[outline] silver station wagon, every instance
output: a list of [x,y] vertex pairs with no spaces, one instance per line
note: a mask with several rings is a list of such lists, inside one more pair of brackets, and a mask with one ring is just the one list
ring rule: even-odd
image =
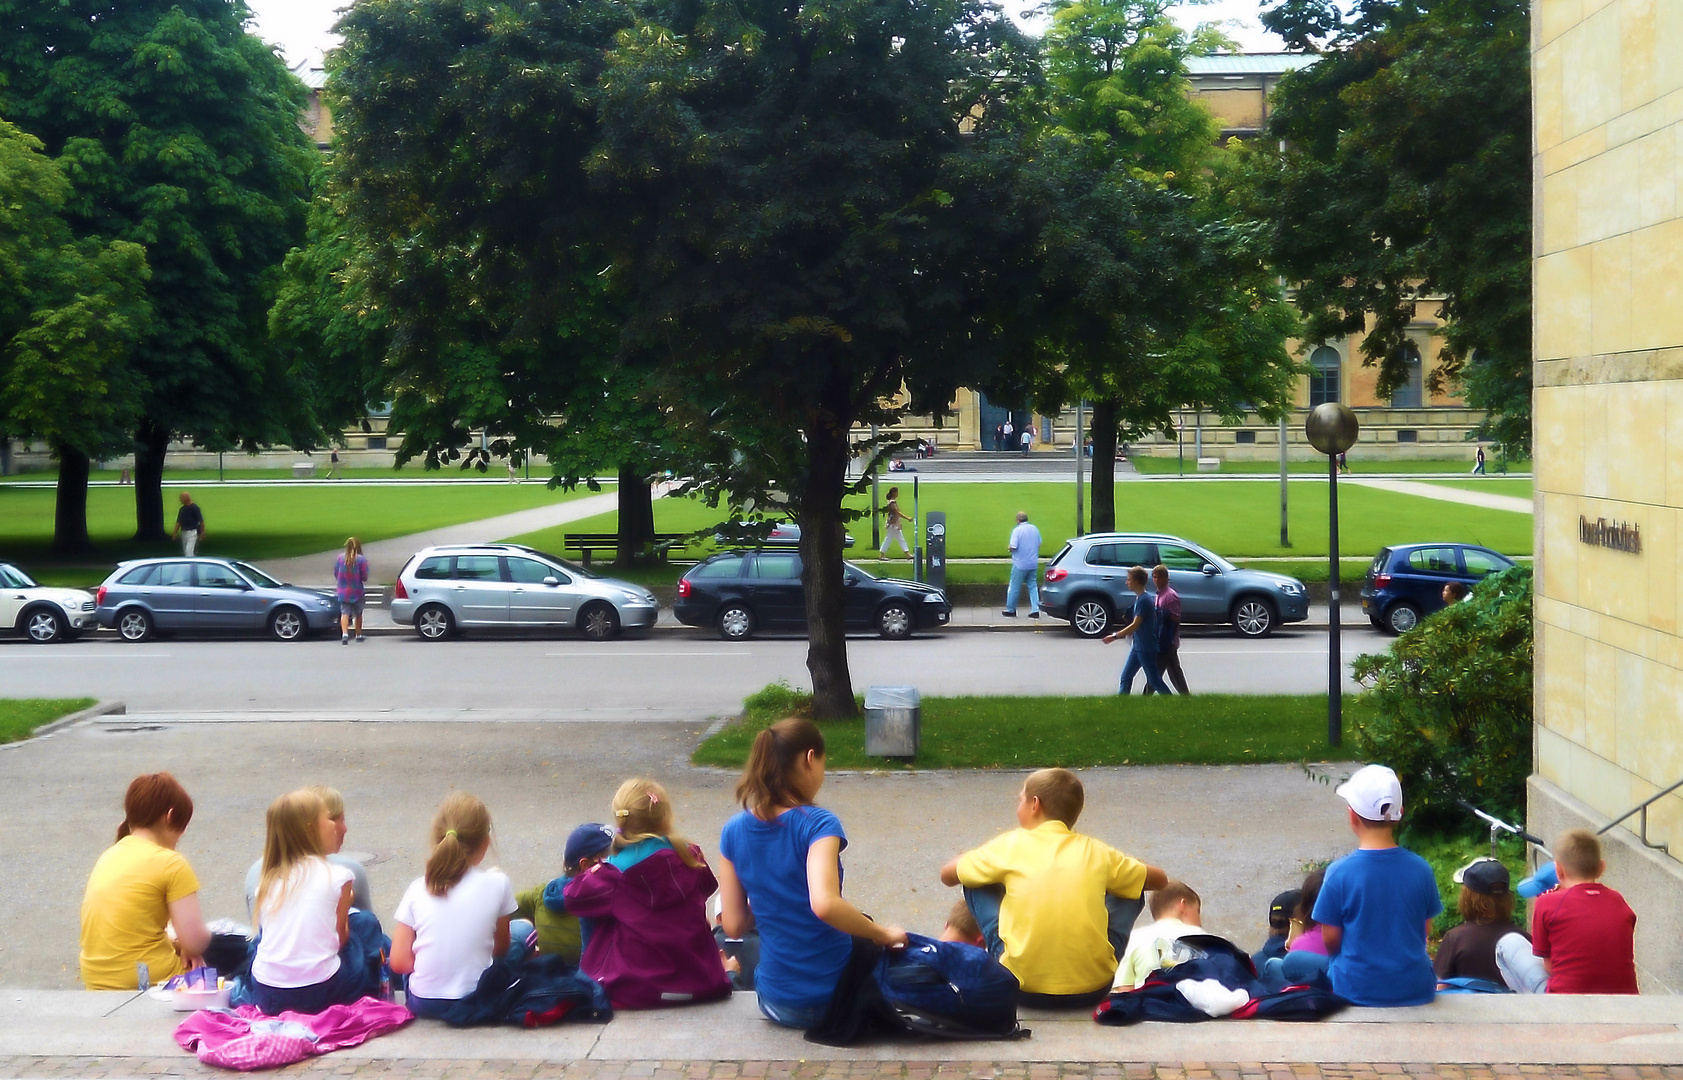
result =
[[194,557],[146,559],[121,563],[96,592],[99,625],[116,629],[125,642],[144,642],[158,633],[171,631],[255,633],[265,631],[278,640],[292,642],[336,626],[340,608],[334,591],[283,584],[244,561]]
[[599,576],[575,564],[519,544],[433,546],[414,554],[398,576],[390,606],[391,617],[399,624],[412,625],[421,639],[436,642],[465,629],[576,629],[590,640],[603,641],[617,637],[623,630],[652,628],[658,616],[658,601],[644,586]]

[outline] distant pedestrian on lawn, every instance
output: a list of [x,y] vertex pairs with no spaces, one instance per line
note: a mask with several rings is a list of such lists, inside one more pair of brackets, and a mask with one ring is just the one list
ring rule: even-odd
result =
[[1477,475],[1481,476],[1486,474],[1486,456],[1484,448],[1481,445],[1477,447],[1475,465],[1471,471],[1471,475]]
[[1034,435],[1033,428],[1025,426],[1021,433],[1020,438],[1021,452],[1026,458],[1030,454],[1032,447]]
[[1147,591],[1148,574],[1142,566],[1134,566],[1128,570],[1128,586],[1136,594],[1132,621],[1121,629],[1105,636],[1102,640],[1107,645],[1122,637],[1132,637],[1132,646],[1121,673],[1119,688],[1119,694],[1130,694],[1133,676],[1143,670],[1148,691],[1166,695],[1172,693],[1162,679],[1158,667],[1159,652],[1157,625],[1156,597]]
[[1350,472],[1347,455],[1347,452],[1340,452],[1337,457],[1338,463],[1338,471],[1342,474],[1347,474]]
[[336,449],[330,450],[330,468],[325,478],[338,478],[340,464],[340,460]]
[[184,555],[190,557],[194,556],[198,545],[205,533],[205,520],[201,508],[193,501],[189,492],[183,491],[179,497],[181,504],[172,536],[180,541]]
[[334,570],[337,594],[340,605],[341,644],[349,644],[354,621],[355,638],[359,643],[366,641],[363,628],[365,588],[369,573],[369,564],[362,551],[359,539],[353,536],[347,539],[344,551],[336,558]]
[[1001,450],[1010,450],[1016,448],[1016,429],[1010,419],[1007,419],[1002,426],[1002,434],[1003,436]]
[[[1171,587],[1168,567],[1159,563],[1151,572],[1156,591],[1155,603],[1158,619],[1159,668],[1165,679],[1173,685],[1177,693],[1188,696],[1189,690],[1178,657],[1182,616],[1182,604],[1177,592]],[[1154,691],[1148,684],[1144,693],[1149,694]]]
[[879,555],[886,558],[894,541],[898,542],[908,557],[912,554],[903,531],[903,524],[906,519],[898,505],[899,487],[889,488],[887,501],[884,511],[884,535]]
[[1011,557],[1011,568],[1005,607],[1002,613],[1005,617],[1016,617],[1018,589],[1026,583],[1031,611],[1029,617],[1037,620],[1040,616],[1038,585],[1038,564],[1041,535],[1037,527],[1029,523],[1026,512],[1019,511],[1016,516],[1017,523],[1010,536],[1008,545]]

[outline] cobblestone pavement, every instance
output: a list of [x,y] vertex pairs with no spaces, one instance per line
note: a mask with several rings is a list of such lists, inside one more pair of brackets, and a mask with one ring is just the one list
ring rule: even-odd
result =
[[[1329,1065],[1251,1062],[1247,1063],[1183,1062],[1172,1066],[1117,1062],[1071,1062],[765,1061],[496,1061],[429,1059],[366,1061],[328,1054],[266,1075],[359,1080],[676,1080],[1683,1080],[1683,1066],[1570,1066],[1405,1064],[1385,1063]],[[0,1057],[0,1080],[103,1080],[107,1078],[229,1075],[184,1055],[170,1058]]]

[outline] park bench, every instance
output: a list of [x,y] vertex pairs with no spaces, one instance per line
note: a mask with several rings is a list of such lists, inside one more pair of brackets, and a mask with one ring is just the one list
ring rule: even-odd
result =
[[[576,551],[582,554],[582,561],[587,567],[591,564],[594,551],[618,551],[619,542],[618,533],[605,532],[601,533],[566,533],[563,538],[563,551]],[[662,560],[666,559],[672,547],[679,545],[685,540],[688,534],[676,533],[654,533],[652,539],[654,550]]]

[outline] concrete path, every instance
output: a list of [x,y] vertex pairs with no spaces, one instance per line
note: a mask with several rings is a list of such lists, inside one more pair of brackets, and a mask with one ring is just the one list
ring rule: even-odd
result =
[[[365,544],[364,552],[370,563],[370,581],[380,583],[394,582],[404,564],[419,549],[431,545],[486,543],[564,524],[617,510],[617,493],[611,491],[546,506]],[[303,585],[333,585],[333,567],[340,548],[308,556],[258,561],[257,565],[281,580]]]
[[1530,499],[1481,492],[1447,486],[1392,479],[1344,478],[1341,483],[1476,507],[1529,514],[1533,513],[1534,505]]
[[[1204,1062],[1234,1062],[1232,1074],[1280,1075],[1267,1061],[1366,1066],[1373,1061],[1398,1064],[1370,1067],[1373,1073],[1431,1074],[1430,1064],[1514,1065],[1668,1065],[1683,1060],[1683,998],[1449,996],[1415,1009],[1351,1009],[1318,1024],[1239,1021],[1184,1024],[1145,1023],[1125,1028],[1101,1027],[1084,1011],[1019,1010],[1028,1039],[978,1042],[901,1039],[839,1049],[806,1042],[800,1032],[776,1027],[761,1017],[751,994],[737,994],[725,1002],[645,1012],[620,1012],[608,1024],[565,1024],[533,1031],[510,1028],[451,1029],[436,1021],[418,1020],[395,1032],[319,1059],[331,1075],[535,1077],[538,1062],[650,1062],[599,1075],[683,1079],[713,1076],[709,1062],[800,1062],[798,1076],[814,1076],[813,1062],[849,1062],[846,1077],[935,1077],[939,1061],[941,1076],[998,1076],[987,1064],[1094,1062],[1183,1065],[1187,1075],[1219,1076]],[[135,1062],[134,1073],[205,1073],[196,1061],[175,1045],[170,1033],[183,1017],[149,997],[122,1006],[123,993],[8,992],[0,1000],[0,1058],[28,1068],[38,1056]],[[1030,1080],[1063,1075],[1055,1065],[1031,1069]],[[462,1073],[438,1067],[445,1062],[473,1063]],[[76,1069],[23,1075],[79,1075]],[[779,1075],[748,1067],[740,1075]],[[670,1062],[670,1073],[651,1063]],[[1640,1075],[1620,1070],[1613,1077]]]

